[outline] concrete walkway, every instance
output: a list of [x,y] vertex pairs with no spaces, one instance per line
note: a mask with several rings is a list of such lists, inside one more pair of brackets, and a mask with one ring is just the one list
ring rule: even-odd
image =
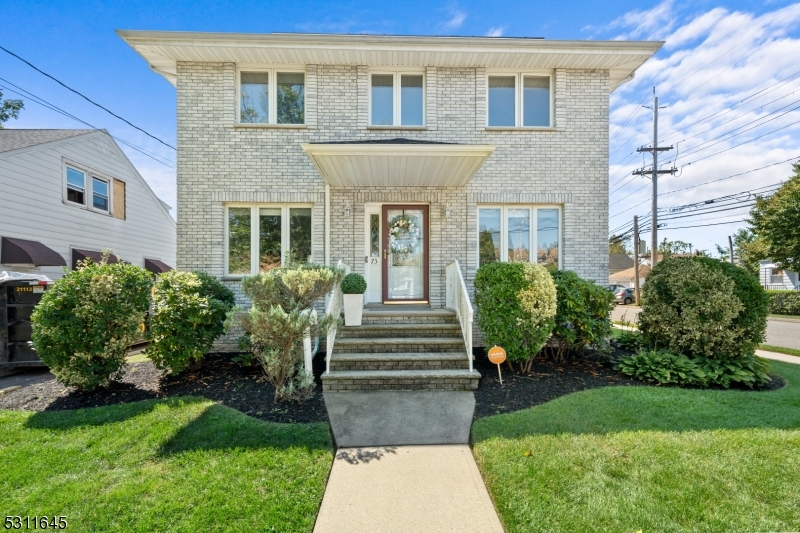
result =
[[369,448],[340,448],[337,453],[314,530],[315,533],[402,533],[458,532],[463,533],[502,533],[503,529],[468,445],[430,445]]
[[773,360],[780,361],[792,364],[800,364],[800,356],[796,356],[761,350],[756,350],[756,355],[764,358]]

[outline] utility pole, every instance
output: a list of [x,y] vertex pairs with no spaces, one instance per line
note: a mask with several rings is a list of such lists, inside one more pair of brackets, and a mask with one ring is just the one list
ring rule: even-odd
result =
[[[654,95],[653,114],[654,119],[653,142],[652,148],[642,147],[638,148],[636,152],[652,152],[653,158],[653,166],[652,170],[640,169],[633,172],[633,175],[646,175],[651,174],[652,185],[651,246],[651,268],[656,266],[658,255],[658,242],[657,201],[657,179],[659,174],[674,174],[677,169],[673,166],[670,170],[658,170],[658,152],[673,150],[673,146],[663,147],[658,147],[658,97]],[[655,87],[653,91],[655,95]]]
[[734,264],[734,254],[732,240],[732,238],[729,234],[728,238],[729,242],[730,264]]
[[639,274],[639,241],[638,220],[638,216],[633,216],[633,233],[634,255],[634,278],[635,300],[637,305],[640,305],[640,297]]

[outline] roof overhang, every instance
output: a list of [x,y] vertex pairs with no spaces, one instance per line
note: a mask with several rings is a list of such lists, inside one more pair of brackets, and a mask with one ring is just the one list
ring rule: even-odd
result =
[[67,266],[64,258],[57,252],[37,241],[26,240],[14,238],[2,237],[0,248],[0,263],[9,264],[20,264],[40,266]]
[[303,142],[302,147],[316,167],[326,183],[335,186],[377,187],[398,186],[434,186],[445,187],[466,185],[497,147],[488,145],[429,144],[353,143],[311,144]]
[[527,69],[600,69],[610,71],[610,91],[632,78],[635,70],[664,45],[662,41],[594,41],[515,38],[313,34],[272,33],[262,34],[117,30],[118,35],[148,62],[151,68],[175,86],[178,62],[228,62],[240,64],[301,65],[367,65],[373,67],[471,67]]

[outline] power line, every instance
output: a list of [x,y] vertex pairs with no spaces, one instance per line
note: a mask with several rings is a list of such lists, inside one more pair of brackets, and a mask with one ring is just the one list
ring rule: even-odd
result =
[[662,230],[691,229],[692,228],[704,227],[721,225],[746,222],[746,219],[739,220],[726,222],[697,225],[686,226],[676,227],[671,227],[658,228]]
[[51,79],[65,88],[81,97],[92,104],[103,110],[132,127],[138,130],[164,145],[176,151],[176,148],[157,137],[151,134],[145,130],[137,126],[98,103],[92,100],[80,92],[70,87],[53,76],[43,71],[28,61],[16,54],[1,46],[0,49],[23,62],[38,72]]

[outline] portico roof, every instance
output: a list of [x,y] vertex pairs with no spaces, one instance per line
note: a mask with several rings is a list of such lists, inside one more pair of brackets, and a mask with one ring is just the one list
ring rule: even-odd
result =
[[529,69],[600,69],[610,71],[610,91],[632,78],[635,71],[664,44],[660,41],[592,41],[494,37],[462,37],[275,33],[263,34],[116,30],[118,35],[146,60],[153,69],[175,85],[177,73],[177,62],[228,62],[240,64],[299,65],[365,65],[373,67],[471,67]]
[[421,186],[465,186],[494,151],[496,146],[451,144],[401,139],[327,143],[302,143],[302,147],[320,173],[326,183],[336,186],[373,186],[377,187],[398,186],[416,187]]

